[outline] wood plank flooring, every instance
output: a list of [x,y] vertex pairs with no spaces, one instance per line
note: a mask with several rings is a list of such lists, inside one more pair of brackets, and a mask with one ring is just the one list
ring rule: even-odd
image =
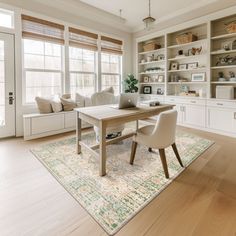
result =
[[[157,236],[190,236],[212,236],[236,236],[236,139],[210,133],[179,127],[179,129],[187,131],[215,141],[214,145],[192,164],[169,186],[165,190],[118,232],[116,236]],[[46,236],[63,235],[78,236],[103,236],[107,235],[103,230],[92,218],[66,191],[30,152],[30,148],[46,142],[58,140],[75,134],[71,133],[30,141],[24,142],[22,138],[0,140],[0,236],[16,236],[21,235],[32,236],[38,235]]]

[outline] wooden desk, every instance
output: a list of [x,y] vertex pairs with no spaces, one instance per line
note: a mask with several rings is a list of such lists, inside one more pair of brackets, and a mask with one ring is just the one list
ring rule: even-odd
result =
[[[85,147],[89,151],[98,158],[100,162],[99,166],[99,172],[100,176],[106,175],[106,146],[117,142],[122,140],[133,136],[135,132],[134,132],[106,141],[106,128],[126,123],[133,121],[137,121],[137,130],[138,128],[138,120],[144,119],[150,117],[155,116],[159,114],[164,111],[172,109],[175,105],[162,105],[155,107],[144,106],[140,106],[135,108],[124,109],[120,109],[114,108],[110,105],[102,106],[88,107],[75,109],[76,113],[76,141],[77,153],[80,154],[81,152],[81,146]],[[95,126],[99,127],[99,144],[90,147],[81,141],[81,119]],[[99,155],[95,150],[99,148]]]

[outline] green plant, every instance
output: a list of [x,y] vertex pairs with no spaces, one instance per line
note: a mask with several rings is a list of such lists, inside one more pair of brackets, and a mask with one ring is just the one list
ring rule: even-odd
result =
[[124,79],[124,83],[125,93],[134,93],[138,91],[138,85],[137,87],[138,81],[134,76],[133,74],[128,74],[125,80]]

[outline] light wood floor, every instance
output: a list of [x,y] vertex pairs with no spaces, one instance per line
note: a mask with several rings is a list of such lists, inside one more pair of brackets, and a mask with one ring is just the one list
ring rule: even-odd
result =
[[[213,146],[193,163],[166,189],[143,210],[130,221],[127,225],[123,227],[117,235],[122,236],[142,235],[149,236],[179,236],[191,235],[198,236],[236,236],[236,139],[189,129],[180,128],[215,141],[215,145]],[[29,149],[40,144],[53,140],[60,139],[71,134],[62,135],[31,141],[24,142],[22,138],[4,140],[0,140],[0,236],[10,236],[27,235],[31,236],[40,235],[47,236],[60,235],[90,236],[107,235],[104,231],[49,173],[30,152]]]

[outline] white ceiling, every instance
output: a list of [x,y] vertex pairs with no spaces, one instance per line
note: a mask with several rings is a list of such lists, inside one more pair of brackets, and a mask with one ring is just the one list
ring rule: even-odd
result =
[[[148,15],[148,0],[80,0],[80,1],[104,11],[108,12],[115,15],[119,16],[119,9],[122,9],[122,16],[126,21],[126,26],[131,27],[134,31],[139,29],[140,26],[142,26],[142,19]],[[219,0],[197,0],[199,1],[193,0],[151,0],[151,15],[158,20],[157,22],[163,21],[174,17],[198,8],[203,7],[218,1]],[[221,1],[222,3],[225,1]],[[222,6],[223,9],[223,3]]]

